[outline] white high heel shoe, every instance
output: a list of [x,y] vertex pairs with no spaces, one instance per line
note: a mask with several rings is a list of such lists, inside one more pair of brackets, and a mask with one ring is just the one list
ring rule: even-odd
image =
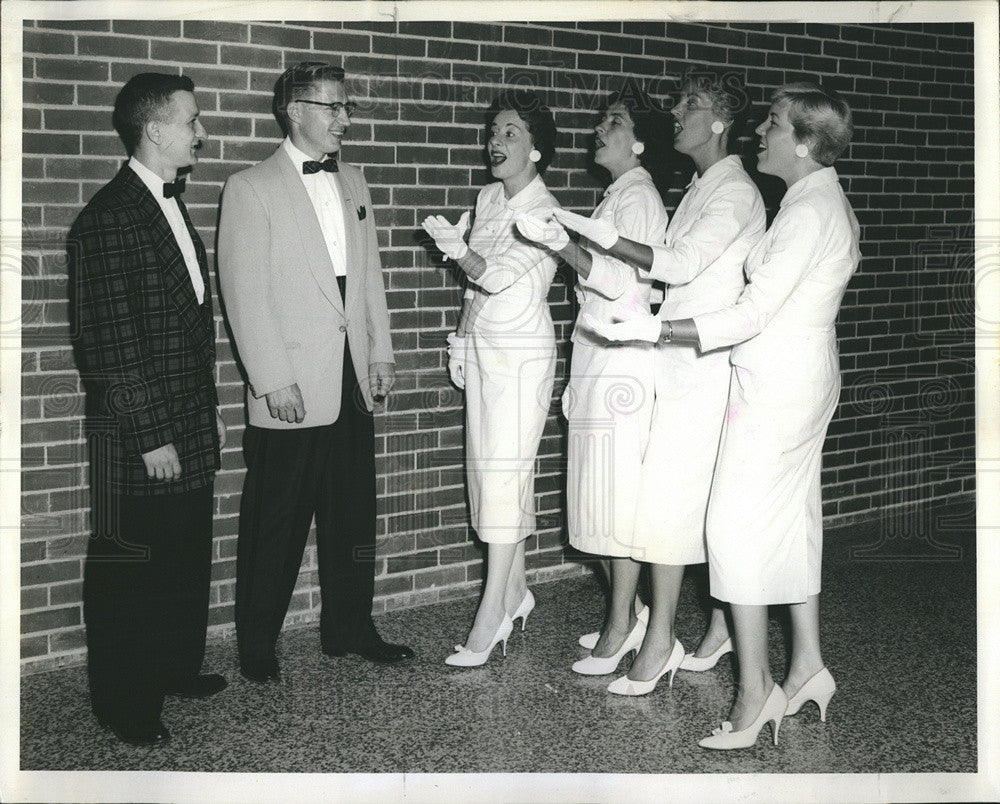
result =
[[[600,631],[590,633],[579,636],[578,645],[592,651],[596,645],[600,636]],[[634,607],[637,617],[641,619],[648,625],[649,611],[648,606],[640,603],[638,607]]]
[[506,643],[513,629],[513,620],[505,613],[504,617],[488,648],[479,652],[468,650],[465,646],[455,645],[455,653],[445,658],[445,663],[452,666],[471,667],[485,664],[497,643],[502,642],[503,646],[503,655],[506,656]]
[[527,616],[533,611],[536,601],[530,589],[526,591],[525,596],[514,613],[510,615],[512,622],[519,618],[522,618],[522,633],[525,629]]
[[774,744],[777,745],[780,722],[785,713],[788,700],[780,685],[774,684],[759,714],[750,726],[739,731],[733,731],[732,722],[724,721],[719,729],[713,730],[713,734],[699,742],[699,747],[723,750],[747,748],[755,744],[760,731],[767,722],[771,720]]
[[636,624],[625,638],[617,652],[609,657],[600,657],[588,656],[576,662],[571,666],[574,672],[585,675],[606,675],[615,672],[622,658],[627,654],[640,648],[646,632],[646,623],[642,620],[637,620]]
[[832,675],[827,668],[823,667],[799,688],[797,692],[789,699],[785,715],[789,716],[797,714],[805,703],[811,700],[815,702],[819,708],[820,720],[825,722],[828,703],[836,691],[836,685]]
[[733,651],[731,638],[727,638],[713,653],[705,657],[696,657],[693,653],[685,655],[680,665],[679,669],[693,672],[702,672],[713,668],[724,655]]
[[661,677],[669,672],[668,687],[672,688],[673,678],[685,655],[683,646],[680,641],[675,639],[675,643],[669,656],[660,671],[652,678],[648,680],[634,680],[625,675],[612,682],[608,687],[608,691],[615,694],[631,696],[645,695],[652,692]]

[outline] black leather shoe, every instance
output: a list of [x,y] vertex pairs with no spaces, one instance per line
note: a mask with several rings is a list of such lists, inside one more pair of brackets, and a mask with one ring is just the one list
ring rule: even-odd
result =
[[327,656],[340,657],[350,654],[357,655],[371,662],[382,664],[398,664],[411,660],[415,655],[413,650],[406,646],[387,643],[376,633],[360,644],[349,648],[324,649],[323,651]]
[[226,679],[218,674],[205,674],[176,680],[167,684],[164,690],[165,694],[193,698],[202,698],[211,696],[225,689],[227,685]]
[[170,740],[170,733],[159,720],[135,724],[116,723],[105,721],[100,721],[103,726],[110,729],[120,741],[130,745],[141,746],[152,746],[162,744]]
[[248,680],[260,683],[265,683],[271,681],[276,681],[280,679],[280,675],[278,662],[276,658],[272,658],[264,660],[241,660],[240,665],[240,669],[241,675]]

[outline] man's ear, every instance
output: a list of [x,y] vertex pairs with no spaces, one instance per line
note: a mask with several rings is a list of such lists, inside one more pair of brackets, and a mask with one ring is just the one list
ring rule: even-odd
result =
[[288,103],[286,110],[286,115],[289,121],[299,125],[300,123],[302,113],[301,104],[292,101]]
[[161,140],[161,122],[151,118],[145,125],[143,130],[146,139],[153,143],[158,145]]

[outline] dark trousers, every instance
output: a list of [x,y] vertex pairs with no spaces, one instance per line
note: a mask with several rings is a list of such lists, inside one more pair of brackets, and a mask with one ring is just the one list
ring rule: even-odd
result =
[[155,496],[137,496],[94,492],[94,532],[89,543],[85,565],[83,601],[87,635],[89,682],[93,712],[101,721],[135,725],[159,718],[166,685],[198,674],[204,657],[211,569],[213,488],[211,483],[193,491]]
[[240,659],[249,662],[271,659],[296,582],[311,523],[315,515],[318,573],[321,595],[320,636],[324,651],[346,649],[364,640],[370,634],[374,579],[376,498],[373,419],[361,397],[346,343],[342,398],[339,420],[330,425],[290,430],[246,427],[243,444],[247,470],[240,507],[235,614]]

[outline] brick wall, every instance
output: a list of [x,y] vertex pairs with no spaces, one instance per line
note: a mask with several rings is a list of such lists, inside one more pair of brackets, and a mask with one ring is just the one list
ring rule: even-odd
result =
[[[870,517],[917,502],[973,492],[974,472],[972,241],[973,175],[972,25],[959,24],[890,25],[610,23],[527,24],[421,23],[255,23],[119,20],[27,24],[24,31],[23,214],[22,658],[26,672],[84,659],[80,599],[89,505],[81,429],[82,394],[68,341],[65,235],[85,201],[116,172],[123,150],[110,125],[110,107],[119,85],[140,70],[180,71],[192,76],[210,138],[184,198],[208,248],[212,248],[220,189],[227,176],[270,154],[280,133],[269,112],[271,84],[286,64],[319,57],[344,63],[360,108],[344,157],[362,166],[373,192],[400,379],[388,414],[378,418],[379,551],[376,606],[379,611],[477,593],[482,553],[470,540],[464,495],[461,396],[447,384],[443,346],[460,301],[455,277],[431,260],[418,241],[418,221],[432,211],[456,218],[489,179],[481,160],[483,111],[502,85],[538,86],[555,112],[562,140],[545,180],[562,204],[588,213],[600,198],[601,183],[586,171],[585,153],[601,96],[626,74],[653,77],[652,90],[668,96],[680,72],[703,63],[744,72],[758,113],[771,89],[790,79],[818,77],[845,93],[856,114],[856,137],[839,169],[863,229],[862,266],[847,292],[839,322],[845,391],[827,442],[823,493],[828,521]],[[219,317],[217,381],[230,437],[216,485],[211,629],[217,635],[231,630],[238,503],[242,480],[242,387],[223,322]],[[528,541],[529,570],[538,578],[581,571],[564,553],[561,498],[564,431],[554,405],[542,444],[537,485],[540,531]],[[311,541],[288,620],[312,620],[319,605]],[[565,380],[566,337],[573,312],[562,273],[550,292],[561,348],[557,393]],[[670,165],[668,209],[675,207],[691,170],[679,160]],[[777,181],[760,178],[772,214],[782,191]]]

